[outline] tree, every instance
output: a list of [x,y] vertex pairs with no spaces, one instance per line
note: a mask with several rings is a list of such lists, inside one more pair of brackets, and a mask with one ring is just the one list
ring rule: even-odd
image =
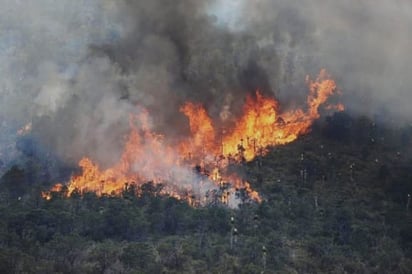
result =
[[92,247],[91,251],[89,258],[93,264],[94,271],[98,273],[104,273],[110,269],[114,271],[113,273],[120,273],[125,271],[119,266],[120,258],[121,253],[122,253],[120,244],[117,243],[110,240],[101,243],[97,243]]
[[351,127],[353,122],[351,117],[345,112],[337,112],[332,115],[333,116],[328,116],[326,119],[326,123],[323,129],[323,134],[328,138],[342,142],[348,142],[350,137],[350,133]]
[[140,273],[161,273],[161,267],[159,263],[156,259],[156,253],[154,247],[147,243],[129,243],[123,250],[120,259],[127,269],[130,270],[136,271]]
[[46,244],[42,250],[44,257],[54,262],[54,271],[61,273],[83,273],[82,265],[86,257],[85,248],[89,243],[76,234],[72,234],[65,236],[58,234],[50,241]]
[[15,165],[14,165],[1,177],[0,182],[4,187],[3,189],[7,191],[12,199],[16,199],[19,197],[23,196],[27,190],[29,186],[27,185],[25,173],[24,169],[21,168]]

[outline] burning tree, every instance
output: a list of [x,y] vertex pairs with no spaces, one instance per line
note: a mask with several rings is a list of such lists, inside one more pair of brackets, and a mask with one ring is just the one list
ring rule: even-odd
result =
[[[267,146],[283,145],[296,140],[299,136],[308,132],[313,121],[320,117],[319,109],[336,90],[336,84],[328,75],[323,69],[315,81],[307,78],[309,89],[306,108],[282,111],[277,100],[264,96],[258,91],[247,97],[242,114],[232,127],[219,132],[205,109],[202,105],[187,101],[179,110],[187,117],[191,133],[176,144],[164,136],[153,131],[151,127],[149,111],[144,110],[138,115],[130,115],[130,133],[122,155],[117,164],[110,168],[103,170],[95,163],[87,157],[80,160],[79,165],[82,169],[82,174],[73,176],[67,184],[69,196],[76,189],[81,192],[92,191],[98,194],[120,195],[126,183],[135,182],[138,186],[148,181],[165,186],[160,193],[187,200],[193,205],[206,204],[216,199],[221,203],[231,206],[237,205],[240,199],[244,202],[249,199],[259,202],[261,198],[245,179],[228,171],[231,163],[239,163],[252,160],[259,155],[265,154]],[[327,109],[343,110],[343,105],[326,105]],[[48,197],[48,193],[44,193],[44,197]]]

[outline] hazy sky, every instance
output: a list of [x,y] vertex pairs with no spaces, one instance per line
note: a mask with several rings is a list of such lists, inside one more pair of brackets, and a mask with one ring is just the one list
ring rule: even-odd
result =
[[311,0],[294,1],[282,0],[225,1],[165,0],[144,1],[114,0],[48,0],[22,1],[0,0],[0,116],[2,123],[19,127],[28,122],[33,121],[33,133],[59,153],[75,162],[83,153],[105,162],[111,162],[115,155],[119,155],[123,137],[128,131],[128,113],[139,111],[136,104],[149,108],[155,113],[153,127],[175,135],[186,128],[180,128],[183,117],[178,113],[179,106],[184,100],[203,101],[213,118],[218,118],[221,111],[229,109],[235,116],[246,94],[259,87],[267,94],[275,94],[286,104],[303,99],[307,91],[304,80],[307,74],[315,77],[321,67],[327,69],[336,80],[343,93],[342,99],[352,113],[374,115],[384,110],[399,119],[406,121],[412,117],[411,73],[412,69],[412,2],[405,0],[390,1],[382,0],[351,0],[333,1]]

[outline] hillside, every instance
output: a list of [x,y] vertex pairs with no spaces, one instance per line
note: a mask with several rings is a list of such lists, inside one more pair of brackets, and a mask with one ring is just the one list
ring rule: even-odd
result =
[[54,192],[50,200],[43,199],[40,194],[54,183],[47,180],[47,162],[38,161],[36,154],[26,154],[24,163],[10,168],[1,178],[0,221],[0,272],[5,273],[408,273],[412,267],[412,206],[407,194],[412,192],[411,126],[388,128],[365,117],[352,117],[344,112],[337,113],[314,125],[311,133],[288,145],[270,148],[267,154],[247,163],[232,167],[249,180],[264,200],[260,204],[242,196],[239,208],[232,209],[218,203],[202,207],[191,207],[187,202],[160,195],[161,187],[148,183],[138,187],[141,194],[137,197],[134,185],[126,186],[120,197],[104,195],[99,197],[94,193],[75,193],[69,198],[65,198],[64,191]]

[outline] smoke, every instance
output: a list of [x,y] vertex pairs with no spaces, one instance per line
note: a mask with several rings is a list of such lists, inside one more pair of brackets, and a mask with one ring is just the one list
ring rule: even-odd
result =
[[[89,45],[93,43],[101,43],[118,39],[127,34],[127,29],[116,19],[121,17],[119,11],[110,1],[54,1],[50,0],[30,1],[14,1],[2,0],[0,14],[0,116],[2,123],[2,133],[7,134],[29,122],[33,122],[33,132],[44,144],[57,151],[64,153],[74,147],[73,140],[76,142],[85,132],[89,116],[99,109],[90,104],[93,95],[103,104],[112,93],[110,86],[116,85],[117,78],[101,91],[102,86],[113,78],[98,82],[107,69],[112,71],[114,66],[108,63],[105,69],[103,61],[96,59],[87,63],[86,59],[89,53]],[[1,143],[1,156],[10,155],[11,143]],[[83,78],[86,74],[91,77],[87,80]],[[75,85],[82,82],[82,87]],[[76,111],[83,111],[83,116]],[[84,149],[86,142],[79,149]],[[79,124],[80,118],[85,122]],[[95,104],[101,106],[96,99]],[[110,122],[105,120],[103,124]],[[9,129],[6,133],[3,129]]]
[[[388,1],[381,0],[375,1],[331,1],[309,0],[305,1],[263,0],[245,2],[244,9],[239,18],[239,22],[247,32],[254,31],[257,40],[266,38],[269,42],[268,47],[274,46],[280,48],[279,55],[281,62],[281,79],[287,79],[282,84],[286,87],[300,78],[304,73],[312,73],[320,67],[326,68],[336,79],[345,95],[345,102],[349,109],[358,113],[373,115],[390,115],[392,119],[410,120],[412,109],[409,105],[412,100],[412,94],[409,90],[412,83],[409,76],[412,68],[411,46],[412,8],[412,3],[406,0]],[[290,91],[283,88],[281,92],[286,93]]]
[[[317,0],[296,1],[276,0],[233,1],[213,0],[204,1],[188,0],[167,1],[91,0],[55,1],[51,0],[21,1],[0,0],[0,73],[0,116],[3,128],[18,128],[29,122],[33,122],[33,136],[71,163],[86,155],[107,166],[117,161],[129,129],[128,120],[129,114],[139,112],[137,105],[147,108],[153,115],[153,128],[176,138],[185,129],[185,117],[178,112],[180,105],[187,100],[202,102],[215,120],[224,123],[239,112],[246,94],[258,89],[267,94],[274,94],[286,103],[304,99],[307,91],[304,81],[306,74],[315,75],[324,67],[335,77],[343,92],[345,103],[349,109],[357,113],[376,114],[383,110],[398,118],[408,119],[411,114],[412,93],[408,90],[412,80],[408,77],[412,64],[411,48],[412,6],[408,1],[360,1],[351,0],[330,2]],[[9,146],[1,143],[2,151]]]

